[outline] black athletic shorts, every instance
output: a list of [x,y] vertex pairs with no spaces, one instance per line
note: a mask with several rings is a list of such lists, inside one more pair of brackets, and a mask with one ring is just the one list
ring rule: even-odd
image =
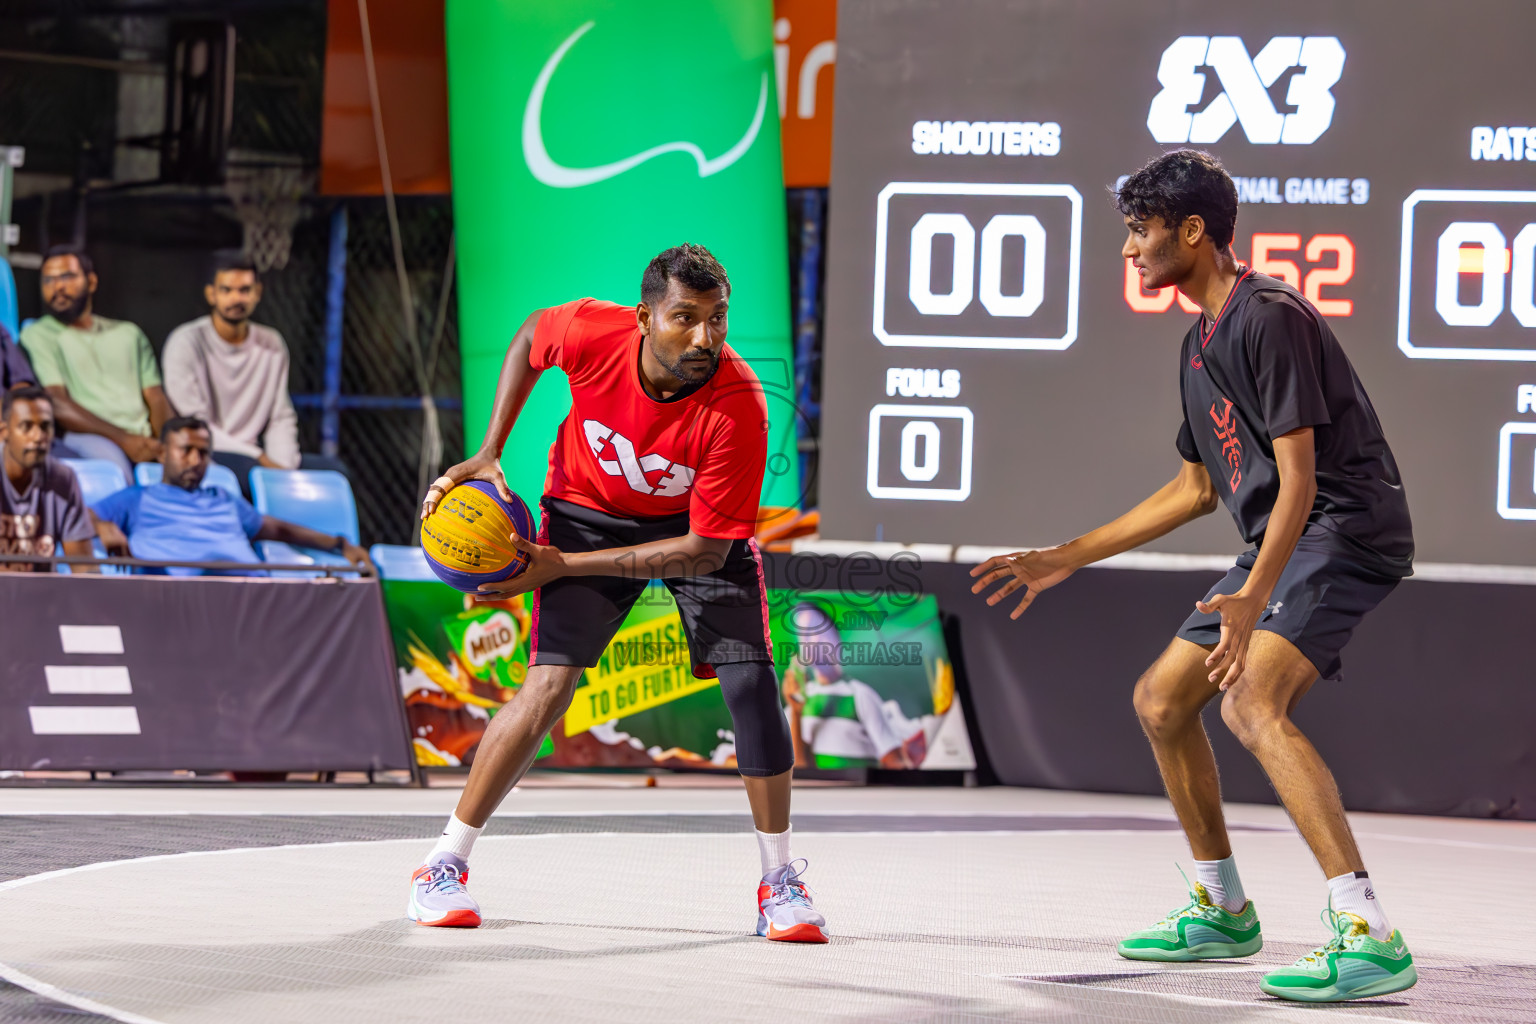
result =
[[[716,664],[772,661],[767,594],[757,543],[750,538],[734,540],[721,569],[704,576],[679,576],[662,580],[676,600],[689,647],[694,676],[711,679]],[[533,604],[531,664],[593,667],[650,581],[617,576],[581,576],[560,578],[535,591]],[[548,496],[542,500],[543,522],[538,540],[568,553],[629,546],[688,534],[688,514],[658,519],[635,519],[618,517]]]
[[[1280,635],[1292,643],[1314,664],[1323,679],[1338,679],[1342,664],[1341,653],[1359,621],[1391,592],[1401,580],[1375,572],[1349,556],[1343,542],[1320,527],[1308,527],[1289,560],[1255,628]],[[1185,620],[1177,635],[1196,644],[1213,645],[1220,641],[1220,613],[1205,614],[1197,610]],[[1234,568],[1205,596],[1236,593],[1246,582],[1259,554],[1257,548],[1240,555]]]

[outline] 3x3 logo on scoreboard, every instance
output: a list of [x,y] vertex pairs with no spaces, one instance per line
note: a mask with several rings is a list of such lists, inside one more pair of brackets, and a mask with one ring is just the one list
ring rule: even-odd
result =
[[888,184],[878,195],[872,332],[885,345],[959,348],[1064,350],[1077,338],[1082,196],[1071,185],[899,182]]
[[1398,346],[1409,358],[1496,361],[1536,361],[1536,191],[1468,190],[1418,190],[1405,199],[1403,210],[1400,276]]

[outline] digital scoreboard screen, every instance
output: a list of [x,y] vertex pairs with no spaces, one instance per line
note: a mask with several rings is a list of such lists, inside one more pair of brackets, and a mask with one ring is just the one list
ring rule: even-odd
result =
[[[839,11],[820,492],[824,535],[840,539],[1036,546],[1065,540],[1123,512],[1177,473],[1179,346],[1197,308],[1173,289],[1149,293],[1119,253],[1126,232],[1106,190],[1156,154],[1185,144],[1215,152],[1235,179],[1241,199],[1234,248],[1240,262],[1293,284],[1327,317],[1365,384],[1404,474],[1421,561],[1536,565],[1536,61],[1530,57],[1536,10],[1527,0],[1292,2],[1264,7],[1209,1],[1068,4],[1047,0],[842,0]],[[1153,551],[1231,554],[1242,542],[1221,511],[1156,542]]]

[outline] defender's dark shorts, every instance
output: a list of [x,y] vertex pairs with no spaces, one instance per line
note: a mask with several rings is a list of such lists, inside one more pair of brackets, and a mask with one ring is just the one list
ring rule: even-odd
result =
[[[715,665],[743,662],[772,662],[767,595],[757,544],[751,538],[734,541],[720,570],[704,576],[680,576],[663,580],[676,601],[687,639],[695,677],[713,678]],[[531,664],[593,667],[650,581],[610,575],[561,578],[535,591],[533,604]],[[688,534],[689,521],[687,514],[661,519],[641,520],[618,517],[547,496],[542,502],[543,518],[539,541],[568,553],[629,546]]]
[[[1330,538],[1322,528],[1309,527],[1289,560],[1255,628],[1275,633],[1290,641],[1312,662],[1323,679],[1338,679],[1341,668],[1341,652],[1359,621],[1391,592],[1401,580],[1375,572],[1347,556],[1337,538]],[[1176,634],[1196,644],[1213,645],[1220,641],[1220,615],[1194,611]],[[1255,548],[1240,555],[1234,568],[1206,594],[1205,601],[1217,594],[1233,594],[1246,583],[1259,552]]]

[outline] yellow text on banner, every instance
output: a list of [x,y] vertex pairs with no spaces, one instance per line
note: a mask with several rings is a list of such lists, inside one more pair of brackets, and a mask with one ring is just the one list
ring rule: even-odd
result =
[[621,629],[601,658],[598,665],[585,671],[585,685],[578,688],[564,719],[564,735],[574,736],[602,723],[643,711],[719,684],[716,679],[699,679],[692,675],[688,650],[679,617],[674,613]]

